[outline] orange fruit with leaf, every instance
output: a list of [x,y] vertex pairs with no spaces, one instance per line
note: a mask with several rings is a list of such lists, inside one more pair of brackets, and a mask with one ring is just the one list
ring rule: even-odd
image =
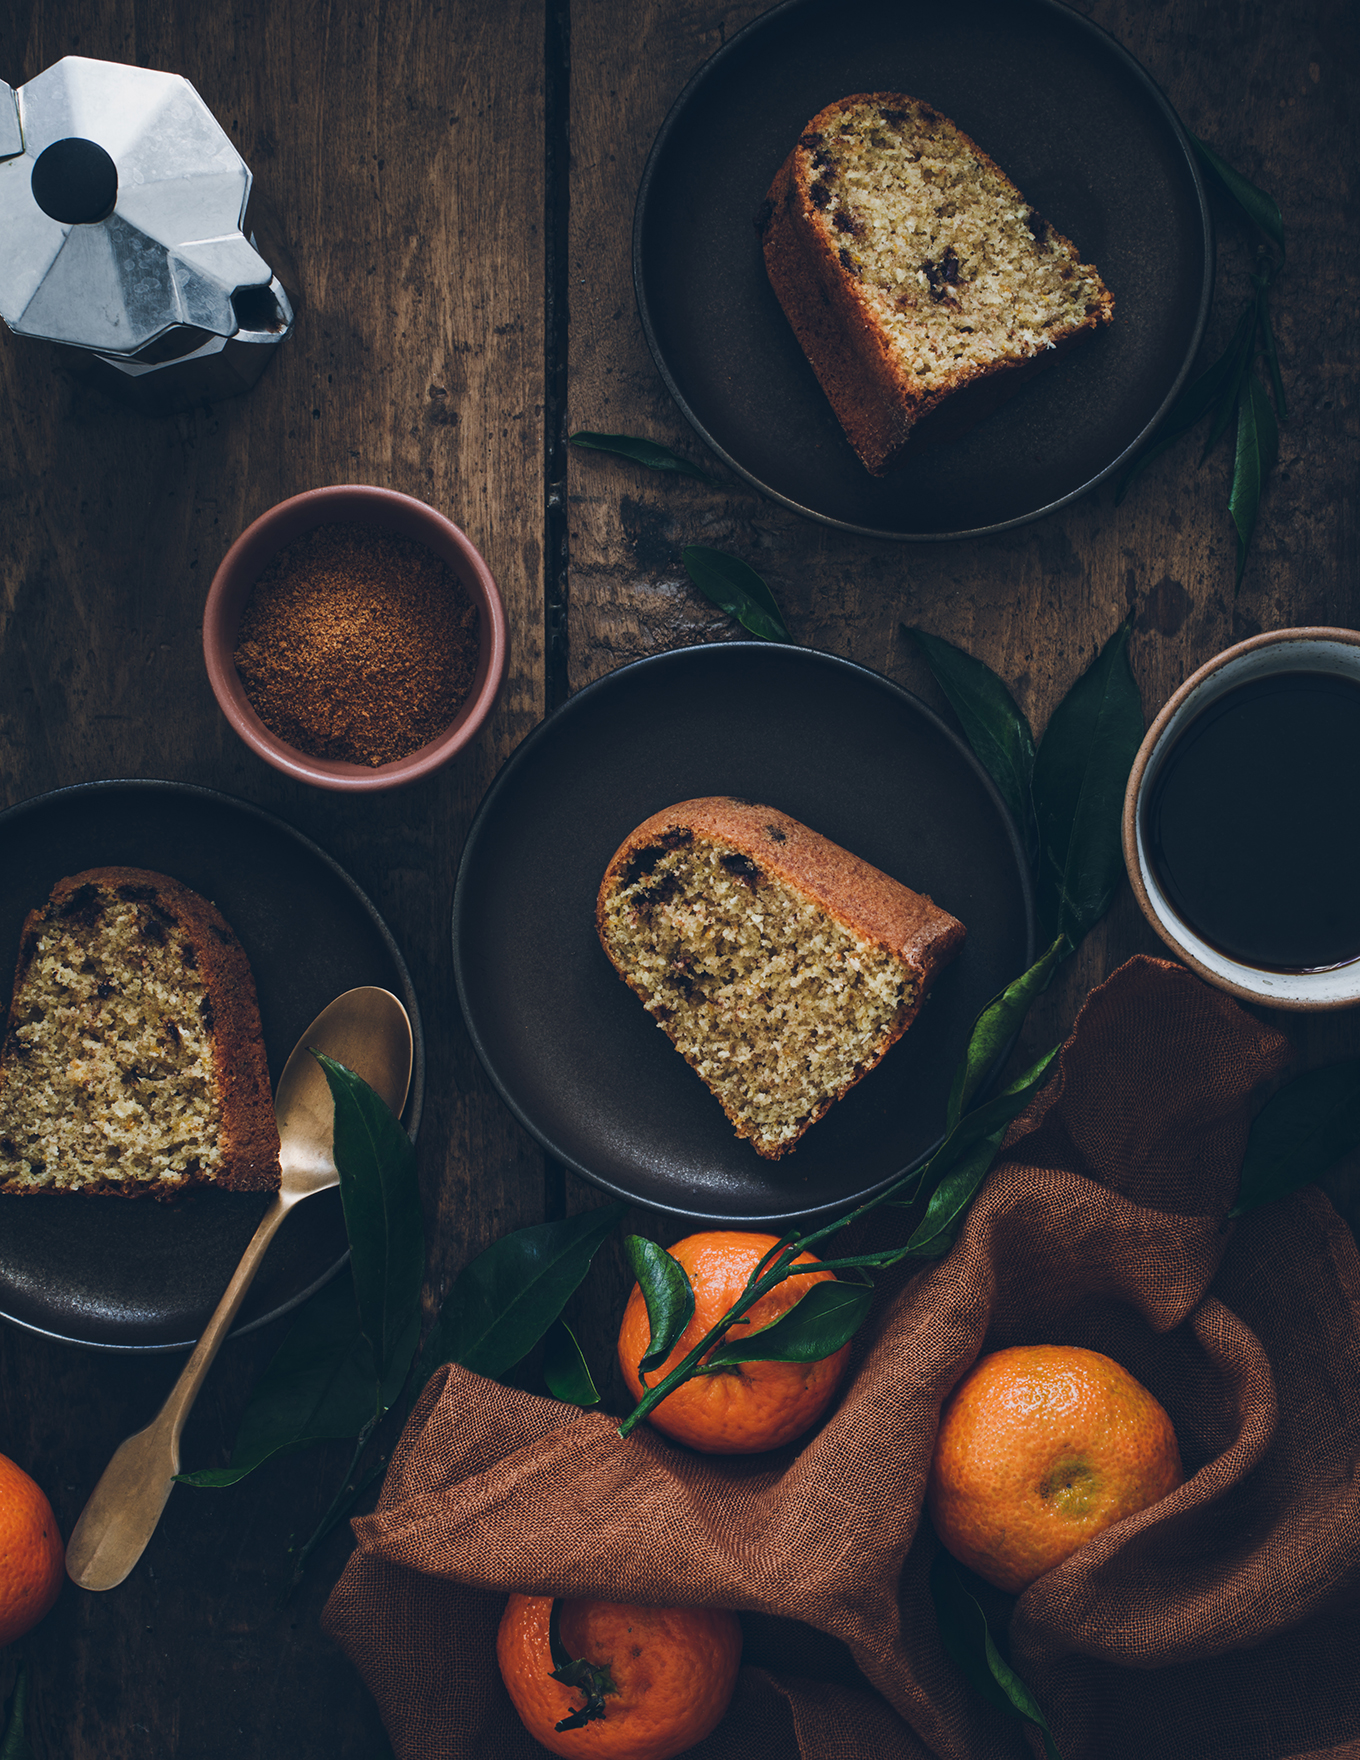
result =
[[[680,1385],[649,1414],[648,1421],[664,1434],[704,1452],[743,1453],[774,1449],[796,1438],[817,1421],[832,1400],[849,1359],[850,1345],[814,1362],[746,1362],[698,1376]],[[715,1231],[691,1235],[668,1249],[688,1274],[696,1302],[692,1319],[664,1361],[646,1373],[646,1385],[653,1388],[671,1371],[742,1296],[750,1273],[779,1241],[774,1235],[733,1231]],[[622,1374],[636,1399],[645,1393],[639,1365],[650,1347],[651,1329],[642,1287],[635,1283],[626,1306],[617,1345]],[[816,1283],[835,1281],[835,1273],[814,1270],[789,1277],[760,1298],[727,1335],[735,1341],[775,1322]],[[815,1255],[803,1252],[792,1263],[817,1267]]]
[[48,1499],[31,1477],[7,1457],[0,1455],[0,1648],[16,1640],[44,1617],[56,1600],[64,1577],[64,1545]]
[[704,1739],[722,1719],[735,1688],[741,1653],[741,1629],[735,1613],[707,1608],[667,1608],[511,1594],[502,1618],[497,1637],[497,1659],[506,1688],[527,1731],[551,1752],[584,1760],[669,1760]]
[[943,1406],[928,1483],[927,1504],[938,1535],[950,1553],[990,1583],[1016,1594],[1107,1528],[1163,1498],[1183,1482],[1182,1467],[1175,1433],[1165,1410],[1147,1389],[1109,1356],[1079,1347],[1024,1345],[981,1357]]

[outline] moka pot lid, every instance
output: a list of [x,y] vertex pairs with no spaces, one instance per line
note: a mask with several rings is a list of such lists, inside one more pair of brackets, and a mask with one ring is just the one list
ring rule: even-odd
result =
[[240,327],[231,296],[244,289],[269,286],[272,271],[240,231],[252,182],[250,170],[195,89],[180,75],[69,55],[15,91],[0,82],[0,313],[13,332],[66,343],[115,356],[134,356],[173,326],[190,326],[214,336],[233,336]]

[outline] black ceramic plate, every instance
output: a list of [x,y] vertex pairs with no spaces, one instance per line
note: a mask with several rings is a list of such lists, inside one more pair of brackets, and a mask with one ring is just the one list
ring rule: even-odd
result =
[[[884,1186],[919,1161],[941,1136],[948,1086],[976,1013],[1033,958],[1029,875],[1009,817],[977,761],[921,702],[875,673],[833,656],[794,646],[741,642],[670,651],[624,667],[573,697],[520,746],[489,788],[465,846],[454,902],[454,951],[460,998],[478,1055],[509,1106],[551,1154],[611,1192],[681,1217],[761,1224],[833,1210]],[[940,977],[913,1027],[880,1064],[780,1161],[764,1161],[734,1135],[719,1106],[615,973],[594,933],[598,884],[615,849],[638,823],[671,803],[712,794],[732,794],[780,808],[949,909],[968,926],[966,949]]]
[[[1204,192],[1186,136],[1162,93],[1131,56],[1099,27],[1052,0],[787,0],[737,34],[691,79],[663,125],[644,172],[634,223],[634,279],[643,327],[663,378],[690,422],[731,467],[775,499],[824,522],[877,536],[911,539],[978,534],[1034,519],[1089,489],[1140,445],[1180,387],[1199,344],[1212,292],[1213,239]],[[1114,324],[1033,379],[965,437],[924,449],[886,480],[872,479],[854,456],[768,284],[754,221],[774,175],[809,119],[831,101],[862,91],[902,91],[934,104],[988,152],[1035,206],[1099,268],[1116,301]]]
[[[360,985],[381,985],[401,998],[413,1022],[416,1061],[405,1121],[414,1130],[422,1104],[424,1049],[418,1008],[407,970],[393,939],[369,900],[328,855],[282,822],[247,804],[201,788],[156,781],[112,781],[67,788],[18,805],[0,815],[0,959],[13,959],[26,911],[43,902],[57,878],[99,865],[129,865],[169,874],[216,902],[247,950],[256,984],[272,1083],[309,1022],[339,993]],[[266,1204],[263,1195],[198,1192],[175,1204],[48,1195],[0,1198],[0,1315],[34,1332],[97,1348],[152,1351],[185,1348],[196,1340],[231,1276]],[[238,1318],[237,1332],[263,1324],[302,1300],[342,1264],[347,1246],[338,1194],[332,1190],[296,1207],[271,1246]]]

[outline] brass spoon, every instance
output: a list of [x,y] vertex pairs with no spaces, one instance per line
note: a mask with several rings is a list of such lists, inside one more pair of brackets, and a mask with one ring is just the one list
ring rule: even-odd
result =
[[333,1104],[326,1078],[308,1049],[315,1046],[361,1075],[399,1115],[409,1087],[414,1049],[410,1021],[399,999],[383,989],[365,986],[339,996],[316,1018],[293,1049],[278,1083],[274,1107],[280,1138],[281,1185],[277,1197],[266,1211],[204,1333],[157,1417],[119,1447],[92,1493],[67,1543],[66,1570],[72,1581],[89,1590],[113,1589],[129,1575],[156,1529],[180,1466],[179,1443],[183,1424],[275,1233],[295,1203],[339,1183],[332,1155]]

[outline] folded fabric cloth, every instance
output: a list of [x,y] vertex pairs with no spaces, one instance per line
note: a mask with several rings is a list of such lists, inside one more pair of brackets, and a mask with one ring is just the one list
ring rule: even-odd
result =
[[[1261,1084],[1287,1065],[1288,1042],[1179,966],[1138,957],[1089,997],[1047,1090],[1017,1124],[948,1257],[882,1285],[841,1404],[803,1446],[751,1458],[698,1456],[644,1429],[621,1441],[613,1420],[495,1385],[455,1366],[435,1374],[405,1428],[375,1514],[354,1522],[358,1543],[322,1619],[373,1690],[399,1760],[537,1756],[498,1679],[493,1642],[506,1591],[729,1607],[744,1615],[745,1664],[730,1713],[693,1755],[704,1760],[999,1760],[1040,1751],[1036,1736],[974,1691],[941,1643],[927,1578],[939,1544],[921,1510],[941,1401],[983,1349],[1050,1341],[1097,1348],[1126,1366],[1168,1409],[1179,1438],[1187,1480],[1173,1495],[1110,1529],[1016,1598],[995,1594],[988,1615],[1047,1717],[1062,1760],[1300,1760],[1360,1753],[1360,1265],[1350,1232],[1315,1188],[1225,1225]],[[859,1239],[881,1238],[893,1216],[874,1212]]]

